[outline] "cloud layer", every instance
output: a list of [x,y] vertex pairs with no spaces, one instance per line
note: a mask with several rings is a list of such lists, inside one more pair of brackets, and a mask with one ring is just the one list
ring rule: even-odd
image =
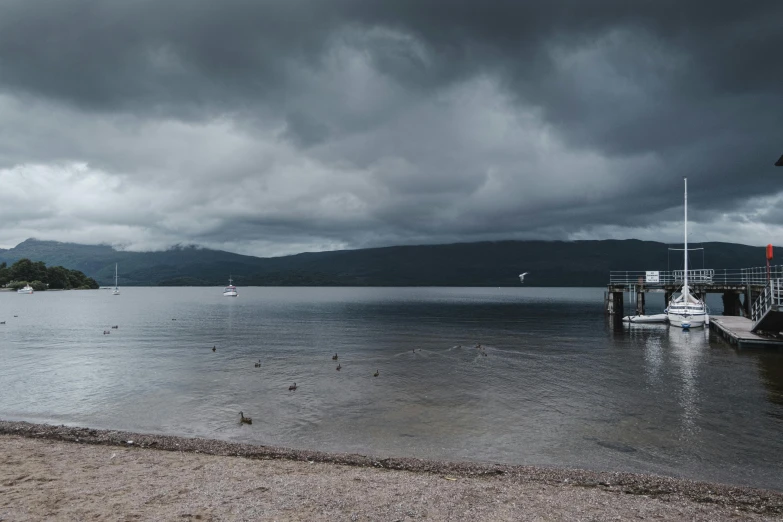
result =
[[314,250],[400,244],[523,238],[577,239],[634,237],[674,242],[681,238],[682,177],[688,176],[692,241],[717,240],[757,244],[781,240],[783,173],[771,165],[783,150],[783,72],[776,60],[783,45],[783,4],[763,1],[724,6],[709,2],[543,2],[391,0],[383,3],[354,0],[271,1],[185,1],[8,0],[0,9],[0,246],[9,247],[28,237],[95,243],[104,242],[139,250],[189,243],[264,256]]

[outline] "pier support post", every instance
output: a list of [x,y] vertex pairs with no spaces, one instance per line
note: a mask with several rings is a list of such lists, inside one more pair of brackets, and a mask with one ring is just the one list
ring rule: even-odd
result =
[[636,315],[645,315],[645,293],[641,287],[636,295]]
[[613,296],[613,313],[622,316],[624,313],[624,292],[614,292],[612,298]]
[[624,306],[623,303],[623,292],[609,291],[606,295],[606,313],[609,315],[613,315],[617,314],[622,315]]
[[724,292],[722,297],[724,310],[724,315],[729,316],[738,316],[742,315],[742,308],[743,306],[738,293],[729,291],[731,292]]

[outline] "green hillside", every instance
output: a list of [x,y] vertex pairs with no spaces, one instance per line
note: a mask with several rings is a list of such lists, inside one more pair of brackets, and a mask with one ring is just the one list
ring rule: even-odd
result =
[[[120,285],[224,285],[231,273],[236,285],[245,286],[514,286],[519,284],[517,274],[524,271],[531,272],[524,282],[530,286],[602,286],[608,283],[609,270],[664,270],[682,268],[682,252],[669,252],[666,244],[639,240],[563,241],[508,241],[396,247],[309,253],[272,258],[261,258],[192,247],[180,247],[160,252],[123,252],[104,245],[85,245],[28,239],[15,247],[0,253],[0,261],[13,262],[21,258],[28,258],[81,271],[104,285],[113,284],[114,264],[119,263]],[[693,268],[739,268],[765,265],[764,248],[728,243],[704,243],[704,263],[701,251],[690,254]]]

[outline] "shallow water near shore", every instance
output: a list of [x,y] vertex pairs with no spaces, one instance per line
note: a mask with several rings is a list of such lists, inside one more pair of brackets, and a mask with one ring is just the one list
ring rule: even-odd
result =
[[[224,298],[218,288],[123,288],[119,297],[106,290],[37,293],[31,296],[0,293],[0,386],[0,418],[191,436],[339,452],[641,472],[783,490],[783,352],[762,350],[738,351],[701,329],[686,332],[660,325],[615,327],[602,313],[603,289],[520,288],[239,288],[239,298]],[[254,418],[252,426],[239,424],[239,410]],[[709,304],[719,314],[719,300]]]

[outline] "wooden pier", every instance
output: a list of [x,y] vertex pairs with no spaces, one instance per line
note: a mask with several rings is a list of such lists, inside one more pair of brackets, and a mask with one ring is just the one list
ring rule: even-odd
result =
[[[722,270],[704,269],[688,271],[688,281],[691,294],[703,300],[710,293],[721,293],[723,298],[723,316],[710,315],[710,328],[729,342],[739,347],[762,346],[783,346],[783,265],[744,269]],[[672,295],[681,290],[684,279],[684,271],[612,271],[605,296],[605,312],[611,315],[625,315],[624,298],[626,292],[635,306],[631,315],[644,315],[646,293],[665,293],[664,302],[668,303]]]
[[[721,293],[723,302],[724,315],[751,317],[753,304],[764,291],[768,284],[770,278],[783,278],[783,266],[778,265],[770,267],[758,267],[743,269],[701,269],[688,271],[689,286],[692,294],[700,298],[705,298],[707,293]],[[605,301],[605,312],[611,315],[625,315],[624,298],[626,292],[635,303],[634,314],[645,315],[645,295],[650,292],[665,293],[664,302],[668,303],[673,293],[680,291],[684,280],[684,273],[681,269],[673,271],[611,271]]]
[[[689,284],[692,294],[699,298],[705,298],[707,293],[717,293],[722,294],[724,313],[728,315],[750,317],[753,304],[764,290],[766,283],[757,282],[739,283],[730,284],[726,283],[702,283]],[[642,280],[635,284],[609,284],[607,288],[605,312],[611,315],[625,315],[625,293],[635,302],[633,312],[637,315],[645,315],[646,293],[664,293],[664,302],[668,303],[673,294],[681,290],[682,282],[659,284],[646,284]]]
[[783,336],[758,335],[751,332],[752,324],[752,320],[744,317],[728,316],[711,316],[709,326],[711,331],[715,332],[731,344],[735,345],[739,348],[756,347],[774,347],[783,348]]

